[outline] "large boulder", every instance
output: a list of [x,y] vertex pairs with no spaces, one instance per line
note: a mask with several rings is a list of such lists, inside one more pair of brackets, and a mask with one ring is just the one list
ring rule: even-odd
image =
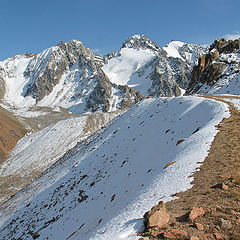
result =
[[166,209],[166,206],[164,201],[161,201],[149,211],[145,213],[144,217],[146,226],[148,228],[157,227],[162,228],[168,225],[168,224],[170,220],[170,216]]

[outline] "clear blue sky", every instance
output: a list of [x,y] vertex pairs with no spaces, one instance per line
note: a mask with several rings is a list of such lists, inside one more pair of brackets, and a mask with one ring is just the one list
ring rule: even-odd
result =
[[55,45],[61,41],[69,41],[73,39],[81,40],[86,46],[96,50],[99,49],[99,53],[103,54],[113,50],[118,50],[125,39],[134,34],[144,34],[156,42],[161,46],[172,40],[178,40],[196,43],[209,44],[216,38],[221,37],[227,34],[240,34],[240,19],[239,15],[240,7],[240,0],[63,0],[1,0],[0,5],[0,60],[20,53],[27,52],[37,53],[50,46]]

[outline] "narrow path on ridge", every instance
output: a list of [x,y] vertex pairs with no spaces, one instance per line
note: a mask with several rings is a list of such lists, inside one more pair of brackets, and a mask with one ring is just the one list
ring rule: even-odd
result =
[[[144,239],[171,239],[164,237],[164,233],[171,229],[183,230],[187,232],[189,238],[182,238],[185,239],[199,240],[216,239],[240,239],[240,151],[240,113],[230,102],[226,100],[228,98],[239,99],[239,97],[229,96],[200,96],[224,102],[229,105],[231,116],[223,120],[217,127],[219,130],[212,144],[208,155],[200,167],[198,171],[193,174],[194,179],[192,188],[184,192],[176,194],[178,199],[168,202],[166,206],[171,218],[170,222],[166,228],[146,231],[143,235],[148,237]],[[197,227],[196,224],[190,221],[188,216],[193,207],[203,208],[205,212],[204,216],[196,218],[196,222],[202,227]],[[224,187],[212,188],[218,184],[224,184]],[[177,237],[172,239],[183,239]]]

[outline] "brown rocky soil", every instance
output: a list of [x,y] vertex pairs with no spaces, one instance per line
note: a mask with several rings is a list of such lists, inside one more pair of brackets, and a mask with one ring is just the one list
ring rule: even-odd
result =
[[[193,187],[187,191],[176,194],[178,199],[171,201],[166,204],[167,211],[170,215],[170,220],[167,226],[160,228],[158,227],[146,228],[142,235],[144,240],[153,239],[189,239],[193,240],[222,239],[240,240],[240,112],[230,103],[231,117],[222,121],[217,127],[220,130],[216,136],[208,155],[204,162],[201,166],[199,171],[193,174],[194,178]],[[220,97],[208,96],[211,98],[220,99]],[[145,218],[146,223],[149,220]]]
[[0,165],[7,158],[9,151],[13,149],[19,139],[23,137],[27,131],[24,126],[20,122],[14,115],[10,113],[6,110],[0,107]]

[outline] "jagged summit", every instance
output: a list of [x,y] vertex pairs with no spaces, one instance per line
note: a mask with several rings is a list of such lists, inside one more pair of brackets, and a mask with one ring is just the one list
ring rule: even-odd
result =
[[138,34],[140,35],[134,35],[130,37],[122,44],[122,48],[126,48],[143,49],[149,49],[154,51],[158,51],[160,48],[160,46],[156,43],[148,38],[148,37],[143,34]]
[[79,45],[83,45],[83,44],[80,40],[76,39],[72,39],[72,40],[68,42],[66,41],[62,41],[58,44],[56,45],[66,44]]
[[213,51],[211,50],[216,49],[220,52],[218,53],[229,53],[237,51],[239,51],[240,47],[240,38],[233,40],[227,40],[223,38],[222,38],[215,40],[213,44],[210,46],[209,51]]

